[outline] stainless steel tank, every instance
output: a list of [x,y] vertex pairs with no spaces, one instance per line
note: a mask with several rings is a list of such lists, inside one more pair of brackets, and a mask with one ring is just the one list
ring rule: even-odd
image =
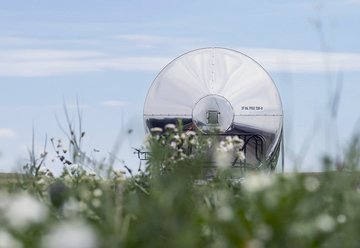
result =
[[147,131],[154,127],[163,127],[169,123],[177,124],[180,119],[185,130],[199,130],[206,134],[215,128],[218,136],[235,135],[243,139],[245,143],[244,150],[247,161],[242,165],[247,168],[265,168],[273,170],[277,163],[282,141],[283,119],[283,110],[279,93],[273,81],[267,72],[255,61],[248,56],[233,50],[222,48],[202,48],[182,55],[170,62],[157,76],[149,89],[144,106],[144,123]]

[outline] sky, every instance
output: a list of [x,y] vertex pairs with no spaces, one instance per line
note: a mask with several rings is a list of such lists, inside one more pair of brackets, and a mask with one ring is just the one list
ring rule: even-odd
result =
[[[358,25],[360,21],[360,0],[298,1],[256,1],[244,0],[220,1],[198,0],[148,1],[144,0],[120,1],[80,0],[76,1],[0,0],[0,171],[14,171],[26,162],[27,152],[31,146],[33,130],[36,150],[40,153],[46,137],[66,139],[58,124],[65,125],[63,105],[67,106],[72,119],[76,117],[77,101],[83,113],[83,128],[86,133],[84,147],[92,154],[94,149],[101,151],[93,155],[98,157],[107,156],[117,142],[121,146],[117,156],[131,168],[138,167],[138,161],[132,152],[132,147],[140,147],[145,136],[142,114],[146,94],[152,82],[161,69],[174,58],[188,51],[203,47],[224,47],[234,49],[251,56],[267,70],[275,82],[281,95],[284,111],[285,153],[285,171],[322,171],[321,158],[325,153],[335,158],[340,155],[360,126],[359,98],[360,94],[360,38]],[[47,165],[51,169],[60,170],[57,166],[49,161]]]

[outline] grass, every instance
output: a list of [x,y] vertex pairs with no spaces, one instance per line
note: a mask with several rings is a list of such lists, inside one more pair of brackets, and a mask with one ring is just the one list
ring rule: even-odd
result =
[[0,173],[0,185],[7,185],[12,183],[16,183],[18,179],[21,174],[15,173]]
[[217,169],[212,178],[205,180],[203,171],[211,156],[208,151],[208,140],[200,135],[184,133],[175,129],[169,129],[148,138],[147,147],[150,153],[146,168],[135,175],[128,171],[114,169],[114,156],[98,161],[93,160],[80,148],[84,137],[83,130],[76,134],[74,126],[69,124],[69,141],[50,140],[58,160],[63,167],[62,174],[55,177],[46,167],[46,149],[39,156],[33,152],[29,163],[24,166],[24,174],[20,177],[16,174],[0,174],[0,243],[6,239],[5,247],[81,247],[85,248],[106,247],[357,247],[360,242],[360,238],[357,233],[360,228],[360,196],[358,189],[360,183],[359,160],[359,139],[355,138],[344,153],[344,161],[340,171],[330,171],[335,168],[335,163],[329,159],[324,159],[324,173],[307,173],[265,174],[261,171],[248,172],[243,182],[231,180],[231,172],[226,164],[226,159],[217,161]]

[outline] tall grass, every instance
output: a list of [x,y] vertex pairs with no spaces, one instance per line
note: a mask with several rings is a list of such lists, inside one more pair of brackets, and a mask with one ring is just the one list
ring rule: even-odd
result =
[[[359,185],[360,181],[358,170],[360,164],[359,137],[356,137],[344,152],[345,159],[340,171],[317,174],[265,174],[260,171],[249,172],[244,181],[232,180],[233,172],[228,165],[228,157],[243,156],[226,149],[218,157],[220,149],[216,149],[209,153],[209,138],[193,133],[185,133],[172,127],[148,137],[146,142],[150,155],[145,168],[135,175],[125,171],[112,168],[113,157],[100,163],[91,159],[81,148],[79,138],[85,138],[81,129],[77,131],[69,124],[70,133],[68,141],[50,140],[57,156],[63,167],[62,175],[55,177],[52,172],[46,169],[42,158],[48,154],[46,150],[39,154],[31,153],[31,163],[24,167],[27,176],[0,186],[0,247],[182,247],[357,247],[359,243],[360,215],[358,208],[360,201]],[[215,159],[217,161],[215,169],[209,178],[203,168]],[[332,159],[324,159],[324,168],[334,167]],[[64,151],[64,146],[77,153],[76,157],[72,152]],[[212,159],[213,154],[218,154]]]

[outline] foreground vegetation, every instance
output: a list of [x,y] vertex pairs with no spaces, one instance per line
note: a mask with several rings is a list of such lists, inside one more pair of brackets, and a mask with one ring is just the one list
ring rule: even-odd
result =
[[[46,150],[38,156],[31,152],[29,163],[24,166],[24,175],[0,184],[0,247],[81,247],[85,248],[100,247],[281,247],[358,247],[360,240],[358,233],[360,226],[360,210],[359,175],[357,171],[360,159],[358,138],[354,141],[346,152],[342,171],[324,173],[320,176],[311,174],[270,174],[259,171],[249,172],[244,180],[229,180],[232,172],[227,165],[229,157],[237,156],[244,160],[241,150],[241,141],[230,138],[218,145],[215,141],[199,136],[192,132],[182,133],[171,125],[163,132],[156,130],[146,143],[150,153],[146,168],[133,175],[131,171],[117,170],[113,168],[114,158],[99,162],[89,158],[85,152],[81,150],[81,143],[84,133],[76,134],[70,125],[69,143],[63,144],[61,140],[50,139],[57,158],[62,164],[64,169],[61,175],[56,178],[46,167]],[[216,161],[216,173],[209,179],[204,179],[204,166],[208,164],[210,159]],[[324,159],[325,168],[330,168],[334,165],[330,159]],[[209,155],[209,146],[215,146]]]

